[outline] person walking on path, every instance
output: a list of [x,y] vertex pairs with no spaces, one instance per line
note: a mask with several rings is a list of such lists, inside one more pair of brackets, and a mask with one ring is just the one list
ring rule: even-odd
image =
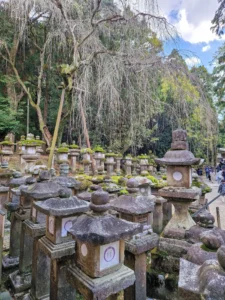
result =
[[218,183],[219,184],[220,184],[222,179],[223,179],[222,172],[222,170],[221,170],[217,172],[216,176],[216,180]]
[[222,198],[222,202],[225,203],[225,179],[222,179],[218,189],[218,193],[220,194]]
[[209,167],[207,166],[206,165],[205,170],[206,178],[208,178],[209,172]]

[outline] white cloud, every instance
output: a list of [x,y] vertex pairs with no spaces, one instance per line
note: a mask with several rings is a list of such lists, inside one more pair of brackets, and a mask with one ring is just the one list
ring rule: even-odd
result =
[[[218,7],[218,2],[214,0],[207,0],[207,3],[201,0],[158,0],[160,9],[175,26],[183,39],[191,43],[198,43],[203,42],[207,43],[216,40],[220,38],[214,33],[210,29],[212,25],[211,22]],[[172,9],[177,13],[177,17],[175,18],[176,14],[171,14]]]
[[205,45],[207,46],[202,47],[202,52],[204,52],[208,51],[211,47],[210,45]]
[[186,57],[185,61],[189,68],[190,67],[197,66],[201,64],[201,63],[200,59],[194,56],[193,57],[187,58]]

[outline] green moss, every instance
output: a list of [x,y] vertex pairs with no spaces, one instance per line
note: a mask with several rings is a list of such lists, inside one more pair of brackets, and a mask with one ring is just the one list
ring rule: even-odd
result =
[[132,160],[134,162],[138,162],[138,158],[137,157],[133,157]]
[[94,151],[90,148],[84,148],[82,149],[81,150],[82,155],[83,154],[87,153],[92,154],[93,152]]
[[165,180],[167,180],[167,176],[166,175],[162,175],[162,179]]
[[69,145],[69,148],[72,149],[79,149],[79,146],[75,144],[71,144],[73,145]]
[[116,157],[118,155],[114,153],[107,153],[106,152],[105,157]]
[[143,155],[139,155],[138,158],[141,159],[149,159],[149,156],[145,154],[141,154]]
[[212,252],[217,252],[217,249],[210,249],[203,244],[202,246],[201,244],[201,249],[205,250],[203,251]]
[[80,189],[83,190],[87,190],[92,184],[92,182],[86,179],[84,180],[82,180],[81,183]]
[[118,184],[121,186],[124,186],[125,187],[127,182],[126,178],[122,177],[121,176],[118,180]]
[[114,183],[119,184],[119,179],[120,181],[121,176],[111,176],[111,178],[113,182]]
[[33,146],[40,146],[44,144],[45,144],[45,142],[41,140],[38,140],[33,139],[29,140],[22,140],[17,143],[18,145],[25,146],[30,146],[28,145]]
[[151,183],[158,184],[159,181],[153,176],[152,175],[149,175],[145,177],[153,182]]
[[0,142],[0,145],[6,145],[11,146],[15,144],[9,141],[2,141],[4,142]]
[[130,193],[125,189],[121,189],[123,190],[120,190],[118,194],[121,195],[128,195]]
[[67,160],[57,160],[57,163],[60,164],[69,164],[69,161]]
[[161,257],[164,258],[168,257],[169,254],[165,251],[158,250],[158,248],[156,247],[151,251],[151,255],[156,255]]
[[91,161],[89,160],[82,160],[81,163],[85,165],[90,165],[91,163]]
[[96,145],[93,149],[94,152],[98,152],[105,153],[105,151],[100,145]]
[[205,194],[211,192],[212,190],[207,184],[200,182],[196,180],[193,180],[192,185],[192,187],[197,187],[202,189],[202,194]]
[[70,148],[65,147],[61,147],[57,149],[57,153],[68,153],[69,149]]

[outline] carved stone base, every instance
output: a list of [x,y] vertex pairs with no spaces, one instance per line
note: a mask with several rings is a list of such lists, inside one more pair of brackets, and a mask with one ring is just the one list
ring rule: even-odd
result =
[[22,272],[20,275],[19,270],[17,270],[9,275],[9,278],[12,286],[15,293],[18,293],[26,290],[30,288],[31,284],[31,273],[23,274]]
[[54,259],[59,259],[66,256],[71,255],[75,253],[75,241],[71,241],[60,244],[56,244],[52,243],[49,239],[48,240],[45,236],[41,238],[38,243],[39,248],[48,256],[49,256],[51,260]]
[[11,257],[8,255],[7,255],[3,257],[2,261],[2,265],[4,269],[7,269],[15,267],[19,265],[19,257]]
[[70,284],[83,295],[85,299],[91,300],[92,299],[105,300],[106,298],[119,292],[134,284],[135,278],[134,272],[130,269],[123,265],[118,271],[112,273],[107,275],[100,278],[92,278],[88,276],[77,267],[75,266],[69,267],[68,270],[67,277]]

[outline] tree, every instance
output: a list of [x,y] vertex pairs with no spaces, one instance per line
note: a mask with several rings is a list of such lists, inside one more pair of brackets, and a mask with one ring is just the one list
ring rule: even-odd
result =
[[[37,111],[41,130],[46,140],[50,145],[50,134],[44,122],[40,105],[42,97],[42,91],[43,73],[46,57],[51,54],[50,45],[55,44],[57,49],[66,52],[65,61],[61,68],[61,74],[63,78],[62,88],[66,90],[71,97],[72,102],[77,101],[87,145],[90,146],[86,115],[87,103],[91,97],[87,88],[91,85],[88,79],[93,78],[93,67],[97,76],[97,89],[95,93],[100,101],[98,111],[98,117],[101,110],[101,103],[107,101],[108,105],[113,102],[119,101],[123,88],[133,91],[131,78],[135,74],[142,73],[139,77],[140,82],[135,81],[137,88],[146,91],[147,78],[142,70],[149,68],[155,68],[161,64],[161,59],[152,49],[151,41],[147,44],[142,42],[138,36],[144,28],[151,39],[156,41],[152,28],[165,37],[165,33],[170,36],[172,28],[167,22],[165,18],[155,14],[153,2],[151,0],[151,11],[139,12],[131,11],[128,0],[119,7],[110,2],[94,1],[87,2],[70,0],[65,2],[57,0],[40,1],[10,0],[9,6],[13,20],[21,27],[22,25],[29,32],[28,41],[33,43],[40,52],[40,60],[37,84],[37,101],[35,102],[26,85],[23,81],[15,64],[10,57],[9,47],[5,41],[1,41],[2,49],[1,56],[12,66],[17,80],[29,98],[31,104]],[[44,39],[39,39],[41,46],[36,41],[37,37],[33,29],[36,24],[43,26],[47,32]],[[119,38],[114,45],[105,42],[105,38],[115,35]],[[136,100],[137,95],[130,94],[132,99]],[[30,18],[31,11],[34,15]],[[18,23],[18,13],[20,22]]]

